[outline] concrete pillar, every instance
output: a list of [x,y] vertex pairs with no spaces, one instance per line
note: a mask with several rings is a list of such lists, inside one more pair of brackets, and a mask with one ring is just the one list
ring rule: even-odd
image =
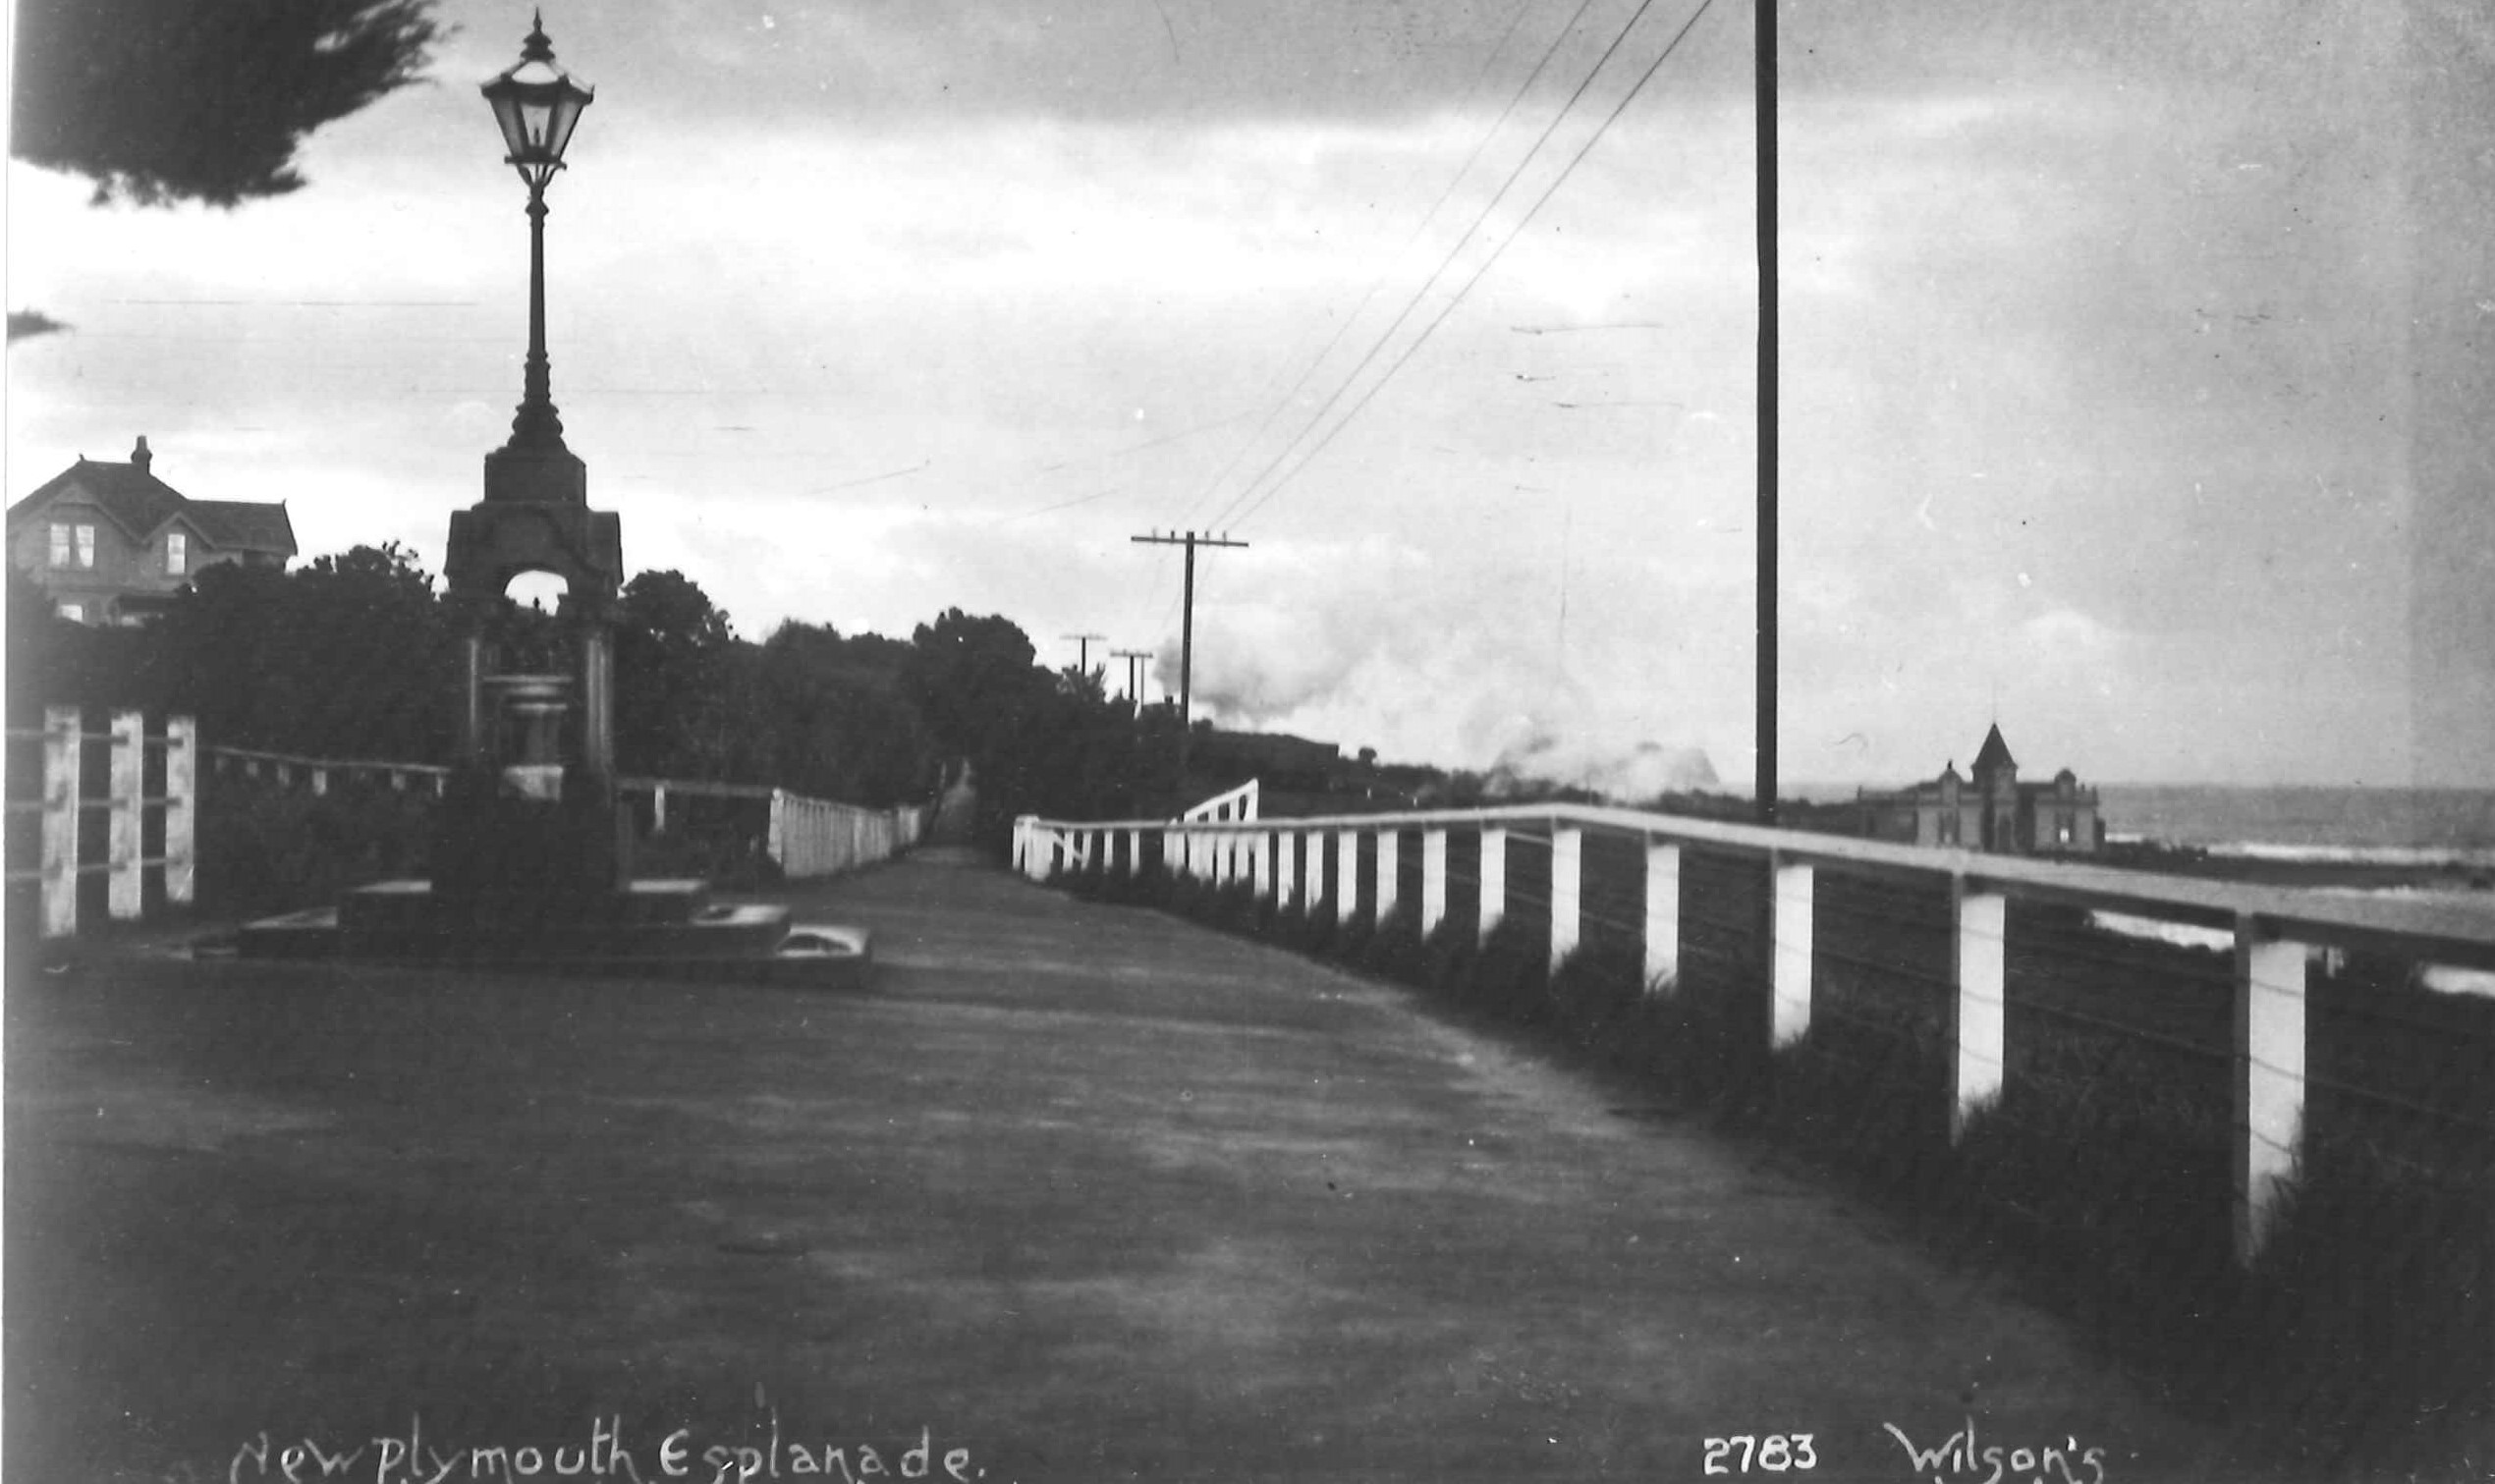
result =
[[1278,832],[1275,838],[1275,882],[1274,899],[1277,910],[1289,910],[1297,905],[1294,897],[1297,881],[1298,836],[1287,832]]
[[1503,828],[1486,826],[1480,831],[1479,903],[1477,925],[1477,941],[1486,943],[1506,911],[1506,847],[1508,832]]
[[1397,907],[1398,891],[1400,831],[1391,827],[1379,831],[1375,838],[1373,924],[1382,928]]
[[1425,940],[1445,918],[1447,907],[1447,832],[1442,826],[1424,829],[1421,842],[1421,885],[1420,933]]
[[145,742],[143,715],[136,711],[115,712],[110,723],[113,741],[109,760],[109,810],[107,818],[108,913],[113,919],[134,920],[141,915],[143,898],[141,849],[144,804],[142,787]]
[[83,749],[81,735],[83,711],[77,706],[50,706],[45,709],[40,909],[42,937],[74,936],[77,930],[79,841]]
[[1548,969],[1555,972],[1580,941],[1582,869],[1582,830],[1574,827],[1554,826],[1551,841],[1549,950]]
[[1357,914],[1359,897],[1358,872],[1359,832],[1356,829],[1345,829],[1338,832],[1337,921],[1348,926]]
[[2234,991],[2233,1162],[2235,1252],[2240,1261],[2249,1262],[2267,1242],[2285,1182],[2292,1175],[2301,1132],[2305,1094],[2307,948],[2301,943],[2268,939],[2256,923],[2245,918],[2236,930]]
[[167,719],[164,835],[164,879],[166,902],[173,905],[187,905],[194,901],[195,882],[195,827],[197,797],[197,747],[195,719],[186,716]]
[[1645,854],[1644,985],[1650,992],[1676,983],[1680,962],[1680,923],[1681,849],[1674,844],[1648,843]]
[[1774,862],[1771,962],[1771,1046],[1783,1047],[1801,1039],[1809,1028],[1813,957],[1813,868],[1808,865],[1789,865]]
[[1960,1140],[1971,1113],[2000,1096],[2005,1065],[2006,898],[2000,894],[1968,892],[1963,877],[1953,880],[1956,927],[1956,979],[1951,1139]]

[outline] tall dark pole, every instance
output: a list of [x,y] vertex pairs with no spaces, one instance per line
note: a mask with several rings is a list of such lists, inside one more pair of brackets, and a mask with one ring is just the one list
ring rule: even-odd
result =
[[551,402],[549,360],[546,349],[544,229],[547,212],[543,180],[531,180],[527,212],[530,222],[531,272],[529,295],[529,345],[524,370],[524,399],[513,425],[515,437],[526,442],[547,437],[560,444],[563,430],[556,408]]
[[1778,641],[1778,330],[1777,72],[1775,0],[1754,0],[1754,35],[1758,336],[1756,355],[1757,403],[1756,624],[1757,635],[1755,692],[1756,717],[1755,804],[1758,823],[1777,824]]
[[1191,531],[1185,546],[1181,694],[1181,778],[1186,779],[1189,751],[1189,734],[1192,723],[1192,646],[1195,561],[1195,542]]
[[1151,657],[1148,651],[1115,650],[1111,654],[1128,661],[1128,698],[1137,707],[1138,715],[1142,704],[1141,686],[1141,660]]
[[1131,537],[1134,542],[1147,544],[1176,544],[1185,546],[1185,582],[1182,649],[1181,707],[1181,732],[1179,753],[1179,774],[1182,791],[1186,786],[1192,747],[1192,653],[1195,552],[1198,545],[1221,547],[1245,548],[1248,543],[1192,531],[1167,535],[1155,534]]

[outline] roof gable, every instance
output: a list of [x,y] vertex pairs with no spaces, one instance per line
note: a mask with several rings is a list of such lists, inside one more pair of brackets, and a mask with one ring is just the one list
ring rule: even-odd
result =
[[9,519],[13,522],[74,489],[82,492],[133,540],[143,540],[186,505],[185,497],[144,470],[129,464],[93,462],[83,458],[10,510]]
[[140,464],[92,461],[83,458],[7,510],[7,520],[13,527],[70,494],[82,495],[100,510],[134,542],[146,541],[179,517],[207,543],[220,549],[264,552],[290,559],[299,552],[288,512],[282,503],[191,500],[159,479]]
[[1978,775],[2005,768],[2015,770],[2017,765],[2009,750],[1996,723],[1990,727],[1973,764],[1973,771]]
[[287,508],[281,503],[189,500],[184,510],[207,540],[219,548],[267,552],[292,558],[298,549]]

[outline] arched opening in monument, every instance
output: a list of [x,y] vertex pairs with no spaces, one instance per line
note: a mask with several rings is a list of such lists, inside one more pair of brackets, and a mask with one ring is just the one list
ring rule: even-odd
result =
[[559,573],[527,569],[512,577],[484,627],[484,696],[493,757],[498,765],[503,797],[554,804],[563,798],[565,766],[580,757],[579,652],[573,616],[564,611],[571,584]]

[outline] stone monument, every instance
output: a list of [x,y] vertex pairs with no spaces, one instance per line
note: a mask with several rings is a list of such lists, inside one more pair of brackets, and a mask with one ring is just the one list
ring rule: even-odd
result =
[[[502,962],[609,968],[646,963],[765,966],[769,977],[838,978],[864,965],[866,935],[852,928],[790,929],[788,908],[771,905],[712,906],[702,881],[633,879],[634,817],[619,797],[613,736],[613,636],[624,577],[620,517],[588,507],[586,466],[568,448],[550,392],[544,329],[543,196],[589,92],[558,69],[540,22],[525,41],[522,62],[483,86],[528,192],[531,227],[530,339],[523,397],[508,443],[485,457],[482,500],[451,517],[445,572],[448,601],[465,632],[452,763],[431,841],[430,881],[385,881],[346,893],[339,906],[264,920],[244,928],[239,949],[249,955]],[[556,614],[517,606],[507,594],[514,579],[543,573],[566,584]]]

